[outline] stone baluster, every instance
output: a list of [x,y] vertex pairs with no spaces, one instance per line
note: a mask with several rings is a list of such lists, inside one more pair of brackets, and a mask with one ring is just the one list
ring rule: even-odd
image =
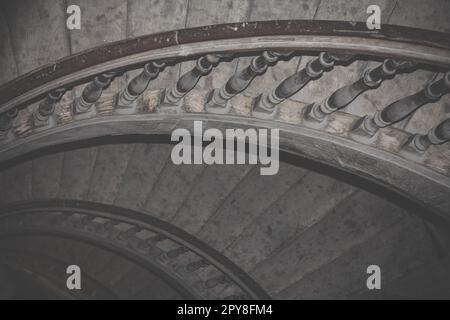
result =
[[151,62],[144,65],[143,71],[129,82],[126,88],[119,94],[118,103],[119,106],[130,106],[146,89],[149,85],[150,81],[158,77],[159,73],[163,70],[165,66],[165,62]]
[[449,92],[450,88],[450,72],[447,72],[442,79],[433,81],[426,85],[424,89],[417,93],[394,102],[380,111],[371,116],[367,116],[363,117],[356,122],[353,128],[353,133],[358,135],[373,136],[379,129],[400,121],[412,114],[419,108],[428,103],[437,101],[445,94]]
[[196,86],[201,77],[206,75],[216,66],[217,66],[221,59],[225,57],[231,57],[231,54],[208,54],[203,56],[198,59],[194,68],[180,77],[175,86],[171,88],[167,88],[164,92],[162,100],[162,105],[176,106],[183,97]]
[[293,52],[284,52],[264,51],[261,55],[254,57],[249,65],[239,72],[235,74],[227,81],[225,85],[220,88],[211,91],[208,96],[206,104],[206,110],[209,112],[223,114],[229,112],[229,106],[228,101],[232,98],[246,89],[255,77],[264,73],[270,65],[274,64],[282,57],[289,57]]
[[14,108],[0,115],[0,137],[4,136],[11,129],[13,120],[14,120],[18,113],[18,108]]
[[433,128],[426,134],[418,134],[414,135],[407,141],[403,147],[404,150],[411,151],[415,153],[421,154],[427,150],[431,145],[438,145],[450,141],[450,117]]
[[394,77],[397,72],[413,67],[415,64],[411,62],[404,61],[400,61],[393,59],[386,59],[382,64],[375,68],[366,70],[362,78],[352,84],[343,87],[337,90],[326,99],[320,103],[313,103],[306,108],[305,117],[307,120],[311,120],[319,122],[323,121],[327,115],[345,107],[365,91],[379,87],[384,80]]
[[206,260],[201,259],[201,260],[194,261],[189,263],[186,267],[186,270],[190,272],[194,272],[198,270],[206,267],[210,265]]
[[115,75],[115,72],[108,72],[98,76],[84,88],[80,97],[75,100],[74,109],[75,114],[85,113],[89,111],[94,103],[99,99],[104,89],[110,84],[112,80]]
[[33,112],[33,122],[35,127],[45,126],[49,123],[49,119],[54,112],[55,104],[60,101],[66,91],[63,87],[50,92],[39,104],[37,109]]
[[189,249],[185,247],[178,247],[180,248],[173,249],[169,251],[166,253],[167,257],[172,259],[176,258],[185,253],[189,252]]
[[216,286],[230,283],[230,279],[227,276],[223,275],[222,276],[218,276],[207,280],[205,283],[205,287],[209,289],[216,287]]
[[263,93],[256,98],[253,107],[253,114],[258,117],[265,118],[272,118],[276,115],[277,109],[277,105],[298,92],[308,83],[321,77],[324,72],[332,70],[336,61],[348,61],[354,56],[350,55],[343,55],[331,54],[323,51],[319,56],[309,61],[306,66],[296,73],[290,76],[280,83],[273,91],[268,94]]

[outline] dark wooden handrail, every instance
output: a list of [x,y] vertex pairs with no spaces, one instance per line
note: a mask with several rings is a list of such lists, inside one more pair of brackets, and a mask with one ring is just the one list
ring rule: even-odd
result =
[[[125,57],[153,50],[210,41],[258,37],[296,36],[306,35],[310,36],[357,37],[372,40],[386,40],[398,43],[405,47],[409,45],[417,45],[437,49],[450,50],[450,35],[445,33],[424,30],[406,27],[387,25],[383,25],[382,29],[369,31],[364,23],[333,21],[279,20],[281,21],[269,21],[223,24],[171,31],[128,39],[115,42],[91,49],[69,56],[49,65],[44,66],[21,76],[5,84],[0,87],[0,112],[4,112],[12,108],[17,107],[41,98],[53,88],[49,88],[48,92],[40,92],[25,101],[13,105],[9,102],[33,89],[58,80],[70,74],[82,71],[94,66],[104,64]],[[84,82],[93,77],[91,75],[73,80],[61,80],[60,86],[68,86]],[[381,47],[378,56],[389,57],[393,53],[384,53]],[[240,48],[230,48],[229,51],[236,51]],[[372,49],[366,53],[376,54]],[[364,50],[358,49],[359,53],[364,53]],[[318,47],[316,51],[324,50]],[[433,60],[427,62],[433,65]],[[140,63],[137,67],[144,64]]]

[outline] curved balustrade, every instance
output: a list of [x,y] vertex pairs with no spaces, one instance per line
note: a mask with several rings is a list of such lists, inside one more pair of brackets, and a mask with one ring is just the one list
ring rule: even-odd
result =
[[417,93],[394,102],[372,116],[367,116],[359,120],[355,125],[353,130],[358,134],[372,136],[381,128],[383,128],[400,121],[411,115],[418,109],[428,103],[435,102],[439,100],[442,96],[450,91],[450,72],[447,72],[441,79],[433,81],[426,85],[424,89]]
[[411,136],[403,148],[420,154],[427,150],[431,145],[437,145],[442,144],[450,140],[450,117],[433,128],[426,134],[422,135],[418,134]]
[[153,62],[145,64],[142,72],[137,76],[130,81],[125,89],[119,94],[118,105],[121,106],[128,106],[132,104],[146,89],[149,85],[150,81],[158,77],[159,73],[163,70],[165,66],[165,62]]
[[252,59],[251,63],[248,66],[238,73],[232,76],[221,88],[212,90],[209,94],[206,103],[206,111],[214,113],[227,113],[229,109],[228,101],[232,98],[246,89],[255,77],[264,73],[270,65],[275,64],[281,57],[289,57],[293,52],[282,52],[264,51],[262,54]]
[[257,116],[264,118],[273,118],[277,112],[276,107],[277,105],[301,90],[304,86],[312,80],[315,80],[321,77],[324,71],[330,71],[333,69],[335,61],[348,61],[354,56],[350,55],[339,55],[322,52],[318,57],[309,61],[303,69],[289,77],[280,83],[275,90],[268,94],[261,94],[256,99],[254,105],[253,113]]
[[0,138],[6,134],[11,128],[13,119],[17,116],[18,112],[18,108],[14,108],[1,115],[0,116]]
[[[230,100],[245,91],[255,78],[264,74],[270,67],[276,70],[278,61],[304,55],[316,55],[300,70],[284,69],[285,79],[281,79],[275,87],[266,81],[270,76],[266,75],[262,86],[254,97],[245,95],[245,108],[237,113],[270,120],[283,120],[281,103],[302,90],[307,90],[308,82],[315,81],[320,85],[321,77],[325,72],[334,72],[335,65],[339,64],[345,67],[359,59],[382,61],[378,66],[365,70],[361,78],[330,93],[323,92],[327,98],[318,103],[305,102],[299,103],[296,125],[322,130],[326,124],[327,116],[346,107],[365,91],[377,89],[383,81],[393,79],[398,73],[411,73],[421,69],[447,73],[442,77],[427,84],[422,91],[394,102],[375,114],[361,117],[351,114],[340,124],[346,132],[342,136],[364,143],[372,143],[359,137],[372,137],[379,129],[403,120],[427,103],[437,102],[450,88],[450,41],[441,34],[425,34],[406,32],[410,29],[399,28],[395,33],[387,26],[376,38],[361,30],[355,31],[357,27],[339,23],[311,22],[264,22],[245,25],[235,24],[195,29],[191,32],[183,31],[143,37],[137,43],[134,39],[126,42],[108,45],[107,50],[87,52],[62,62],[53,75],[46,67],[41,70],[44,75],[30,73],[18,86],[8,85],[0,88],[0,111],[0,134],[3,144],[32,133],[34,129],[44,129],[95,116],[94,108],[99,113],[100,107],[106,107],[110,114],[133,114],[141,111],[163,113],[166,106],[175,106],[182,112],[188,97],[202,77],[217,71],[216,66],[223,61],[252,56],[250,64],[236,71],[219,87],[196,95],[194,100],[203,106],[194,110],[217,114],[232,113]],[[154,93],[147,89],[150,83],[156,81],[165,68],[168,61],[176,65],[195,57],[196,65],[183,75],[171,86],[165,85]],[[414,137],[408,143],[418,151],[424,152],[429,145],[448,140],[442,133],[449,124],[445,123],[436,127],[427,135],[417,135],[413,132],[405,133]],[[115,77],[123,77],[117,71],[135,70],[141,66],[141,72],[127,83],[120,81],[111,89],[114,98],[99,102],[104,90],[109,86]],[[48,121],[56,113],[55,109],[67,89],[91,80],[80,90],[67,90],[76,96],[60,102],[65,121]],[[31,121],[21,121],[14,130],[16,114],[25,107],[32,115]],[[146,52],[162,50],[177,53],[152,55]],[[19,91],[33,83],[39,85],[37,90]],[[61,70],[76,73],[72,76],[57,74]],[[346,39],[350,35],[360,40],[358,44]],[[111,66],[102,59],[110,54]],[[404,31],[405,37],[398,37],[398,30]],[[85,59],[91,57],[91,65],[85,65]],[[310,35],[315,35],[314,41],[310,40]],[[171,36],[178,36],[175,42]],[[40,101],[35,108],[34,101]],[[121,113],[118,109],[127,109]],[[299,30],[292,30],[295,25]]]
[[[244,299],[269,299],[267,293],[251,278],[232,262],[214,250],[184,231],[158,219],[122,208],[118,209],[111,206],[71,200],[50,200],[15,204],[3,209],[4,214],[0,218],[9,228],[0,230],[3,236],[13,235],[24,226],[29,230],[36,228],[42,232],[43,222],[47,230],[56,230],[79,241],[87,241],[100,237],[107,242],[106,247],[119,254],[125,252],[123,248],[129,248],[128,256],[134,257],[140,266],[146,267],[158,274],[163,274],[159,268],[164,268],[164,276],[169,277],[182,277],[198,296],[209,298],[204,288],[212,288],[221,284],[227,284],[231,292],[217,292],[215,298],[228,299],[231,294],[238,294]],[[194,261],[177,259],[180,255],[190,253]],[[211,274],[199,276],[196,272],[203,268],[208,268]],[[161,241],[165,241],[167,246],[158,247],[154,245]],[[142,234],[151,237],[146,239]]]
[[67,89],[62,88],[53,91],[49,93],[45,99],[40,102],[37,109],[34,113],[34,125],[37,127],[47,125],[50,117],[53,113],[55,108],[55,104],[60,101]]
[[414,62],[400,61],[393,59],[386,59],[382,64],[375,68],[366,70],[362,78],[350,85],[341,88],[337,90],[321,103],[314,103],[309,106],[305,114],[308,119],[320,122],[325,119],[326,115],[330,114],[349,105],[353,101],[364,92],[368,90],[378,88],[384,80],[392,78],[400,71],[406,70],[412,68],[415,64]]
[[115,75],[114,71],[113,72],[105,73],[98,76],[91,82],[85,87],[80,97],[75,101],[74,108],[74,113],[76,114],[85,113],[89,111],[94,103],[99,99],[102,93],[104,88],[105,88],[111,83],[112,79]]
[[181,76],[177,83],[175,87],[169,88],[164,91],[164,95],[162,99],[162,103],[166,105],[177,105],[184,96],[194,88],[200,79],[202,77],[208,74],[214,67],[218,65],[221,60],[225,58],[230,58],[233,54],[208,54],[201,57],[197,60],[195,67],[188,72]]

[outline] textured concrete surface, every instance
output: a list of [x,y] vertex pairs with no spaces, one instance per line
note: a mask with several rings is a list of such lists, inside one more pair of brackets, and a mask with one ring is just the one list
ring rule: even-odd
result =
[[[202,229],[197,233],[198,237],[208,243],[216,249],[221,251],[234,241],[239,234],[249,225],[251,221],[274,202],[290,188],[290,186],[300,179],[306,173],[302,169],[286,164],[280,168],[278,174],[271,176],[261,176],[256,166],[246,177],[245,182],[238,185],[236,187],[230,195],[210,218]],[[231,225],[229,221],[234,221],[236,225]]]
[[170,222],[194,234],[198,232],[200,229],[210,217],[220,206],[226,198],[234,189],[241,180],[248,174],[252,167],[250,165],[228,166],[222,166],[215,165],[207,167],[201,177],[197,180],[195,189],[193,188],[181,207]]
[[75,1],[71,1],[70,4],[79,6],[81,11],[81,30],[68,30],[70,39],[71,51],[72,54],[111,42],[121,40],[127,38],[127,2],[120,0],[102,0],[93,2],[88,0],[79,0]]
[[[170,145],[162,145],[156,144],[154,145],[140,144],[135,146],[133,153],[130,158],[130,162],[125,173],[117,196],[115,200],[116,205],[134,209],[137,210],[142,210],[145,206],[147,197],[151,196],[151,192],[167,161],[169,160],[171,149]],[[136,192],[136,190],[141,190],[141,192]]]
[[[386,294],[395,289],[393,282],[407,275],[409,271],[422,266],[435,259],[435,252],[429,241],[429,236],[423,226],[423,222],[418,219],[401,220],[391,227],[373,236],[363,243],[355,246],[327,264],[305,275],[301,279],[278,294],[277,298],[313,299],[323,295],[323,291],[327,292],[325,298],[334,299],[347,295],[349,296],[359,291],[365,291],[370,298],[370,293],[363,287],[368,276],[364,267],[375,263],[381,268],[383,275],[382,291]],[[419,298],[427,295],[417,290],[408,293]],[[404,262],[414,259],[414,262],[405,268]],[[364,253],[370,251],[370,256]],[[390,255],[396,255],[395,259]],[[354,289],[359,285],[360,289]]]
[[390,18],[396,5],[396,0],[347,0],[343,1],[329,0],[321,0],[314,19],[321,20],[331,20],[356,21],[365,22],[369,14],[365,13],[369,5],[378,5],[381,10],[381,19],[382,23],[390,23]]
[[297,234],[310,227],[321,220],[342,201],[355,191],[354,187],[316,173],[308,172],[280,198],[271,206],[261,213],[241,234],[237,239],[226,248],[225,253],[231,259],[238,262],[246,271],[250,270],[257,264],[264,260],[280,247],[293,240]]
[[[123,173],[124,174],[134,146],[130,145],[111,145],[99,148],[96,158],[95,166],[92,173],[90,183],[90,187],[86,198],[91,201],[103,202],[113,204],[116,197],[122,180]],[[108,189],[104,187],[108,185]]]
[[[336,207],[333,212],[323,219],[321,223],[314,226],[299,234],[296,239],[288,243],[269,258],[255,267],[250,273],[259,281],[265,283],[264,287],[268,292],[275,294],[303,278],[308,273],[340,256],[341,252],[349,249],[353,246],[364,241],[384,228],[388,227],[405,215],[403,211],[380,199],[365,193],[359,193]],[[377,218],[373,220],[375,214]]]
[[61,58],[70,55],[70,49],[66,27],[65,10],[63,1],[27,0],[19,0],[1,3],[6,17],[9,29],[12,48],[16,61],[19,74],[23,74],[43,65],[52,63]]
[[16,77],[18,74],[16,63],[11,43],[10,34],[5,15],[4,11],[0,11],[0,38],[2,39],[2,43],[0,46],[0,84],[4,83],[11,79]]
[[67,152],[64,157],[63,166],[61,174],[59,195],[58,196],[62,198],[67,198],[72,197],[75,199],[85,199],[89,190],[89,185],[98,150],[95,148],[90,148],[88,149],[79,149]]
[[55,197],[58,195],[62,170],[63,158],[63,153],[56,157],[45,156],[38,159],[32,163],[32,167],[36,169],[32,171],[32,184],[34,187],[32,190],[32,196],[38,198],[50,198]]
[[170,220],[176,213],[178,209],[183,204],[185,197],[190,193],[190,186],[199,178],[206,166],[204,165],[174,165],[170,159],[166,163],[158,178],[157,185],[148,196],[147,201],[145,206],[145,210],[164,220]]
[[450,2],[446,0],[434,0],[430,1],[414,0],[398,0],[395,8],[390,19],[390,23],[393,24],[425,29],[443,32],[450,32],[450,21],[448,13],[450,10]]

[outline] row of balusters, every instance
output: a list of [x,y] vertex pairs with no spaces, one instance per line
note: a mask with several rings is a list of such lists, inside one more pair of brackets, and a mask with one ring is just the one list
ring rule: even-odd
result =
[[[304,114],[305,122],[320,124],[324,122],[327,116],[347,106],[364,92],[378,88],[383,81],[391,79],[398,73],[415,71],[417,65],[412,62],[389,58],[376,67],[367,69],[359,80],[337,90],[321,102],[308,105]],[[307,84],[320,78],[324,72],[330,72],[337,63],[348,63],[357,57],[349,54],[336,54],[323,52],[311,60],[300,70],[285,79],[272,92],[259,94],[254,100],[252,113],[257,117],[265,119],[272,119],[277,115],[279,104],[298,92]],[[372,137],[381,128],[389,126],[402,120],[413,114],[416,110],[428,103],[435,102],[450,91],[450,71],[441,77],[430,82],[419,92],[394,102],[375,114],[362,117],[353,125],[352,134],[363,137]],[[252,59],[248,66],[237,72],[221,87],[211,90],[207,96],[205,107],[207,112],[226,115],[230,108],[230,99],[242,92],[249,86],[253,79],[262,74],[281,59],[291,59],[294,51],[265,51]],[[232,59],[235,55],[227,53],[202,55],[191,70],[181,76],[174,87],[163,90],[159,107],[172,106],[179,106],[183,97],[195,87],[201,77],[205,76],[222,61]],[[132,79],[123,91],[118,94],[116,101],[116,108],[132,108],[136,100],[147,88],[151,80],[155,79],[166,66],[166,62],[155,61],[145,64],[141,73]],[[92,81],[86,85],[81,94],[74,102],[72,111],[75,115],[89,112],[101,96],[103,91],[118,74],[115,72],[108,72],[99,75]],[[423,135],[417,134],[411,137],[404,147],[411,151],[422,153],[431,145],[441,144],[450,140],[450,119],[446,119]],[[57,89],[50,92],[39,104],[33,115],[33,123],[35,127],[46,126],[54,111],[55,107],[67,90]],[[17,107],[0,116],[0,133],[6,133],[11,127],[12,121],[17,115]]]

